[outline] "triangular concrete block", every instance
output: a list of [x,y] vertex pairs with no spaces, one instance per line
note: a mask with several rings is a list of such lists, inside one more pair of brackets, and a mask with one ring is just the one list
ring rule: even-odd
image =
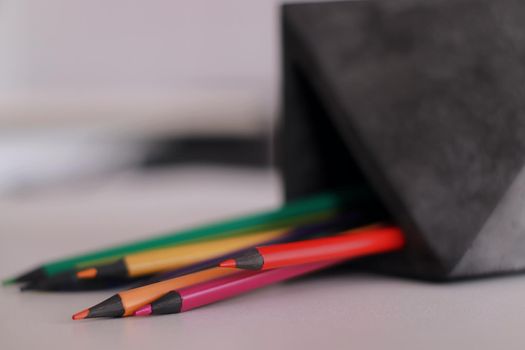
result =
[[432,279],[446,279],[515,272],[525,269],[525,126],[525,2],[517,0],[403,0],[385,0],[289,5],[283,8],[283,116],[279,142],[279,157],[288,198],[355,183],[366,183],[372,187],[407,234],[409,244],[406,254],[384,262],[391,270]]

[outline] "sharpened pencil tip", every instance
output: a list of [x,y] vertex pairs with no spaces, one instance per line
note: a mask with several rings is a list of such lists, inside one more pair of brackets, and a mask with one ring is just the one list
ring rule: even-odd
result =
[[92,279],[96,277],[98,273],[97,269],[95,268],[87,268],[89,269],[82,270],[76,273],[77,278],[82,279]]
[[35,289],[32,283],[30,283],[25,285],[24,285],[19,288],[20,292],[31,291],[31,290],[35,290],[36,288]]
[[134,316],[147,316],[151,315],[152,311],[151,305],[149,304],[142,307],[134,313]]
[[219,264],[220,267],[235,268],[237,267],[237,263],[236,263],[235,259],[229,259],[224,261]]
[[86,309],[73,315],[72,318],[74,320],[79,320],[87,318],[89,314],[89,309]]
[[44,278],[48,277],[48,275],[44,268],[40,267],[35,269],[34,269],[23,274],[12,278],[7,280],[7,281],[11,283],[9,284],[14,283],[33,282],[38,280]]

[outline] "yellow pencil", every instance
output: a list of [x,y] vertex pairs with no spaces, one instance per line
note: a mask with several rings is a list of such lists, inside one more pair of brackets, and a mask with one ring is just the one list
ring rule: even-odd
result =
[[152,250],[141,253],[131,254],[109,264],[102,265],[81,270],[77,274],[77,278],[82,279],[88,279],[118,277],[137,277],[180,268],[199,262],[260,244],[283,236],[288,230],[287,228],[256,233],[249,235],[244,235],[189,244],[182,245],[174,247]]

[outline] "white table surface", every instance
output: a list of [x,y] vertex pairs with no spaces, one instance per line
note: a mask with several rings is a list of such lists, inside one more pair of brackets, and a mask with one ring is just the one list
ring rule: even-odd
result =
[[[18,292],[15,287],[0,288],[0,349],[141,349],[145,348],[198,349],[362,349],[525,349],[525,276],[502,278],[448,285],[437,285],[364,274],[351,274],[307,279],[274,286],[186,313],[159,317],[74,321],[70,319],[72,313],[101,301],[114,292],[56,293]],[[161,172],[147,176],[128,174],[95,184],[47,190],[23,196],[0,199],[0,277],[6,277],[46,260],[86,248],[93,248],[193,224],[275,206],[280,202],[278,179],[269,172],[232,170],[200,167]]]

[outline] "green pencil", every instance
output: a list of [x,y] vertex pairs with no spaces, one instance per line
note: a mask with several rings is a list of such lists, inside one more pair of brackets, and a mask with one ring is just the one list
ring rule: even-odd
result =
[[297,224],[308,222],[308,217],[313,214],[323,212],[331,212],[336,213],[341,209],[345,209],[356,204],[373,201],[373,197],[370,191],[365,187],[357,188],[325,193],[290,202],[278,209],[212,224],[170,233],[152,238],[122,245],[46,263],[26,273],[14,278],[4,280],[2,284],[33,281],[52,276],[63,271],[90,264],[96,264],[97,261],[104,262],[119,258],[127,254],[152,249],[203,239],[216,238],[224,235],[243,234],[288,225],[295,220]]

